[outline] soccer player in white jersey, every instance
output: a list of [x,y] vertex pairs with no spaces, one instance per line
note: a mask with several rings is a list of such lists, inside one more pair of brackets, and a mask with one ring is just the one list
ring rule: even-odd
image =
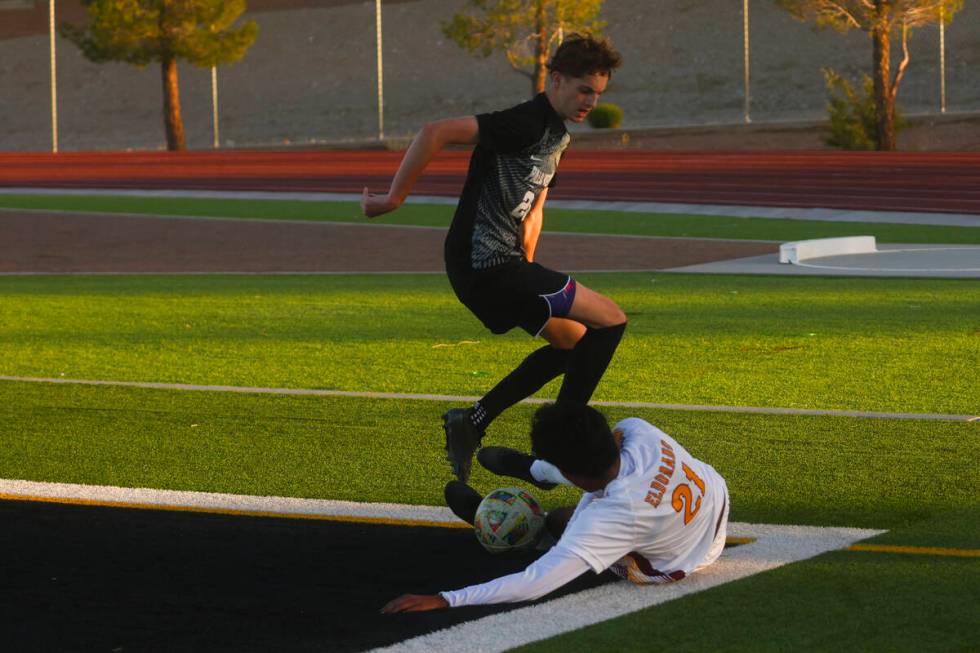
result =
[[[532,427],[532,446],[537,459],[509,449],[486,448],[478,460],[491,463],[491,470],[543,485],[549,482],[567,482],[586,491],[576,507],[555,510],[548,514],[547,527],[558,543],[523,571],[484,583],[433,595],[403,595],[386,604],[381,612],[390,613],[531,600],[544,596],[590,570],[596,573],[609,569],[617,575],[638,584],[675,582],[717,560],[726,541],[729,501],[726,483],[713,467],[693,457],[673,438],[640,418],[626,418],[611,430],[604,416],[594,408],[571,401],[545,405],[536,412]],[[460,481],[451,481],[446,488],[446,500],[457,515],[471,523],[481,496]]]

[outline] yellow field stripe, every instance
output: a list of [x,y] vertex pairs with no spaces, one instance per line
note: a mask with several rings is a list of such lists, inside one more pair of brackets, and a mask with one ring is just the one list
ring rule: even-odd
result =
[[64,498],[40,496],[14,495],[0,493],[0,500],[35,502],[147,510],[155,510],[236,516],[329,521],[363,523],[405,526],[418,526],[448,528],[473,528],[462,522],[445,522],[437,521],[364,516],[255,511],[158,504],[146,504],[75,498]]
[[[249,517],[308,520],[376,524],[398,526],[415,526],[458,529],[464,529],[472,527],[462,521],[448,522],[442,521],[385,517],[288,512],[255,511],[194,506],[124,502],[92,499],[9,494],[0,492],[0,500],[133,509]],[[967,549],[870,544],[854,544],[845,549],[849,551],[942,556],[949,557],[980,557],[980,549]],[[728,536],[726,540],[726,545],[733,546],[754,543],[757,538]]]
[[[156,510],[234,516],[327,521],[380,524],[398,526],[420,526],[458,529],[472,528],[462,521],[449,522],[381,517],[283,512],[252,511],[191,506],[180,506],[161,504],[147,504],[90,499],[21,495],[13,495],[0,492],[0,500],[106,507],[145,510]],[[757,538],[747,537],[729,537],[725,540],[727,545],[731,546],[754,543]]]
[[955,557],[980,557],[980,549],[966,549],[931,547],[905,546],[893,545],[870,544],[854,544],[847,548],[848,551],[857,551],[883,553],[890,553],[924,555]]

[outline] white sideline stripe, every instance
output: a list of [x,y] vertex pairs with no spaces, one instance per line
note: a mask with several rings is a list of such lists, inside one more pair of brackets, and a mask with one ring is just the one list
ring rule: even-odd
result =
[[[730,217],[900,224],[914,224],[975,227],[980,226],[980,215],[970,214],[832,209],[820,208],[793,208],[735,205],[719,205],[648,202],[568,200],[548,200],[548,207],[587,210],[603,210],[647,213],[700,215]],[[215,198],[361,202],[361,194],[300,192],[160,190],[71,188],[63,189],[21,187],[0,188],[0,195],[63,195]],[[423,195],[407,197],[406,203],[456,205],[458,197]]]
[[729,524],[729,536],[755,538],[754,542],[725,550],[717,562],[679,582],[662,585],[636,586],[626,582],[614,582],[546,602],[464,623],[385,647],[373,649],[370,653],[454,653],[460,650],[460,642],[466,642],[466,651],[486,653],[500,652],[532,642],[549,638],[663,603],[827,552],[846,548],[855,542],[885,532],[881,530],[770,525],[733,522]]
[[677,583],[639,587],[626,583],[612,583],[543,603],[465,623],[386,647],[374,649],[369,653],[452,653],[459,650],[459,642],[466,642],[468,651],[494,653],[555,636],[656,605],[833,550],[842,549],[857,541],[879,534],[884,531],[861,529],[805,527],[739,523],[729,523],[729,534],[738,537],[754,537],[755,542],[726,550],[716,563]]
[[107,486],[0,479],[0,494],[27,500],[38,497],[55,500],[79,500],[113,504],[124,504],[150,507],[189,508],[250,513],[263,513],[273,516],[326,516],[377,519],[396,519],[448,523],[459,521],[448,508],[402,504],[372,503],[270,496],[259,496]]
[[[137,388],[169,390],[291,395],[434,401],[453,402],[474,402],[481,398],[474,396],[357,391],[325,390],[294,388],[280,388],[140,382],[9,376],[0,375],[0,381],[128,387]],[[827,416],[892,419],[955,421],[980,421],[980,416],[930,413],[903,413],[823,409],[681,404],[617,401],[591,401],[592,405],[612,407],[645,408],[686,411],[789,415]],[[551,399],[528,398],[519,403],[534,404],[550,403]]]
[[[731,522],[729,536],[755,538],[753,542],[726,550],[715,564],[677,583],[639,587],[623,582],[612,583],[543,603],[465,623],[373,651],[377,653],[457,653],[460,642],[467,642],[467,651],[496,652],[554,636],[662,603],[830,551],[844,549],[855,542],[886,532],[881,530],[846,528],[790,526]],[[281,516],[304,515],[407,519],[441,522],[457,521],[448,508],[397,504],[378,504],[268,496],[255,496],[0,479],[0,494],[28,499],[36,497],[176,508],[194,508],[218,511],[258,512]]]

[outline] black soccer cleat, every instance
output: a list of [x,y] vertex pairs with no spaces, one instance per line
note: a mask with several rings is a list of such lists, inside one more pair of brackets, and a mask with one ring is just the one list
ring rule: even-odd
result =
[[493,446],[481,449],[477,455],[477,459],[484,468],[500,476],[507,476],[523,480],[543,490],[550,490],[556,487],[556,483],[545,481],[539,481],[532,476],[530,469],[535,458],[529,455],[510,448]]
[[480,445],[483,433],[473,425],[470,417],[471,409],[464,409],[459,408],[449,410],[443,415],[446,438],[446,446],[447,458],[456,477],[464,483],[468,480],[471,472],[473,454]]
[[482,500],[482,496],[475,490],[466,484],[456,480],[451,480],[446,485],[444,489],[444,495],[446,503],[455,515],[464,521],[472,525],[474,523],[477,510]]

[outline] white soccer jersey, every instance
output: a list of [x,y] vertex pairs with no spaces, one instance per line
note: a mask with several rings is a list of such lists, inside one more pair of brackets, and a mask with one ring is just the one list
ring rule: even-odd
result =
[[724,480],[711,466],[694,458],[669,435],[639,418],[629,418],[617,424],[614,431],[622,435],[621,464],[618,476],[601,491],[584,494],[559,542],[543,556],[524,571],[460,590],[441,593],[451,607],[535,599],[569,582],[590,568],[598,574],[608,568],[618,575],[636,583],[660,583],[678,580],[716,560],[723,550],[727,531],[728,493]]
[[639,418],[629,418],[616,425],[615,431],[622,434],[621,468],[618,476],[601,491],[583,495],[565,532],[556,546],[578,555],[597,573],[611,567],[613,572],[632,581],[643,583],[677,580],[717,559],[724,545],[728,492],[723,478],[709,465],[693,457],[672,437]]

